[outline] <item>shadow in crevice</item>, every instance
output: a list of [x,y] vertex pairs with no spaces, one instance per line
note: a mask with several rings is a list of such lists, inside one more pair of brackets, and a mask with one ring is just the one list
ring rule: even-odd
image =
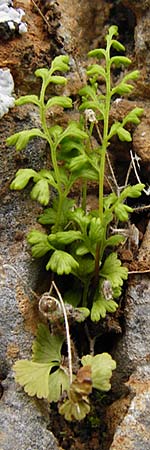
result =
[[123,5],[123,2],[114,1],[112,7],[111,7],[108,21],[109,25],[117,25],[118,27],[119,35],[119,39],[121,43],[125,46],[128,53],[130,53],[134,51],[135,42],[134,41],[134,32],[136,24],[136,18],[132,10]]

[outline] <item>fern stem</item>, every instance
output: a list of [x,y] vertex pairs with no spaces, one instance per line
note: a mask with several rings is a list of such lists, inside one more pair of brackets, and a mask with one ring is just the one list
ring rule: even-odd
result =
[[[108,144],[108,136],[109,120],[109,116],[111,96],[111,90],[110,67],[110,44],[111,43],[107,42],[106,54],[105,59],[106,57],[106,98],[105,102],[104,123],[103,135],[102,139],[101,154],[99,174],[99,216],[101,220],[101,221],[103,225],[103,216],[104,188],[105,166],[106,159],[106,155]],[[96,288],[98,284],[99,280],[99,265],[103,256],[104,248],[103,241],[101,247],[99,243],[98,242],[96,249],[95,267],[94,286]],[[106,234],[106,229],[104,229],[104,234],[103,238],[105,242]]]
[[82,193],[82,208],[85,213],[86,213],[86,205],[87,201],[86,203],[87,197],[87,180],[85,180],[84,182],[83,180]]

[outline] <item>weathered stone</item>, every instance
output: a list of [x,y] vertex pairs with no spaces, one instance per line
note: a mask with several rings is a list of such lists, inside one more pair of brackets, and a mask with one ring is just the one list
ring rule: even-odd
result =
[[150,110],[146,111],[148,112],[145,111],[146,116],[144,120],[143,118],[141,122],[139,125],[135,130],[133,136],[133,148],[134,150],[141,159],[143,162],[150,163],[150,125],[149,112]]
[[[130,280],[126,298],[124,331],[123,335],[114,352],[114,356],[117,362],[117,369],[116,384],[120,384],[130,378],[126,385],[129,389],[126,399],[121,398],[114,404],[110,407],[108,415],[108,423],[110,424],[116,409],[121,412],[116,419],[116,426],[118,424],[110,450],[119,450],[123,448],[127,450],[149,450],[150,434],[150,368],[150,352],[149,354],[150,342],[149,326],[150,316],[150,278],[148,273],[146,274],[138,274],[129,276]],[[150,223],[149,223],[139,255],[139,260],[143,262],[143,258],[148,264],[150,260]],[[124,410],[124,400],[128,406]],[[113,426],[109,424],[110,434]]]
[[51,432],[47,430],[48,420],[48,412],[46,416],[46,411],[40,407],[40,403],[36,402],[25,394],[22,389],[17,387],[10,374],[3,384],[4,392],[1,400],[0,415],[1,430],[0,435],[0,446],[1,450],[58,450],[58,448],[56,440]]
[[[2,278],[0,285],[0,376],[3,385],[0,407],[1,437],[0,449],[5,450],[22,450],[39,449],[56,450],[58,447],[53,435],[47,430],[48,418],[48,413],[42,413],[42,403],[37,404],[35,401],[23,393],[23,389],[18,388],[10,373],[13,363],[20,358],[30,358],[32,342],[39,319],[38,306],[38,301],[31,292],[30,288],[35,289],[42,283],[41,268],[41,264],[32,260],[26,241],[26,235],[29,230],[37,225],[36,218],[42,209],[35,203],[34,207],[29,195],[28,190],[20,193],[16,192],[11,193],[9,189],[9,184],[17,169],[17,163],[14,150],[8,150],[4,152],[6,134],[6,115],[1,121],[1,135],[0,168],[2,180],[2,184],[1,197],[2,201],[0,213],[1,252],[0,271]],[[40,141],[36,144],[32,141],[19,161],[19,166],[24,167],[24,156],[27,164],[31,164],[30,159],[32,154],[32,162],[37,170],[44,164],[43,149]],[[23,107],[20,119],[21,128],[27,126],[31,128],[35,122],[39,124],[39,120],[35,110],[32,111],[34,118],[33,123],[30,114],[32,110]],[[7,131],[9,133],[14,124],[11,118],[9,123],[10,127]]]
[[[150,340],[149,330],[150,312],[150,280],[149,273],[139,274],[129,275],[129,284],[126,296],[124,314],[125,321],[124,326],[124,332],[121,339],[119,341],[114,356],[117,362],[117,369],[120,379],[127,379],[128,377],[142,361],[147,359],[149,354]],[[144,238],[139,257],[139,261],[143,261],[143,255],[148,266],[150,258],[150,250],[149,246],[150,240],[150,222],[144,237]],[[146,254],[145,251],[145,245],[146,247]]]
[[110,447],[110,450],[119,450],[122,448],[125,450],[149,450],[150,446],[150,381],[150,367],[147,365],[143,366],[138,368],[138,369],[130,378],[128,384],[134,396],[131,402],[128,410],[121,424],[117,427],[113,441]]

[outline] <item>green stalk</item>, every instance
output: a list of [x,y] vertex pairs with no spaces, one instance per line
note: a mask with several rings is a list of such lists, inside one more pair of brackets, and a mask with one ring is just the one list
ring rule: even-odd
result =
[[59,227],[61,214],[64,197],[64,195],[61,190],[58,190],[59,196],[59,200],[57,214],[55,225],[53,227],[53,233],[56,233],[58,231]]
[[42,126],[45,134],[51,146],[51,142],[52,143],[49,135],[46,121],[45,108],[45,95],[46,87],[44,82],[43,80],[40,96],[40,117]]
[[44,105],[46,87],[44,83],[44,81],[41,89],[40,102],[40,116],[43,129],[49,143],[51,152],[51,156],[52,164],[54,169],[55,177],[57,185],[57,189],[59,196],[59,202],[57,214],[56,222],[53,228],[53,232],[55,232],[58,230],[60,221],[61,212],[62,208],[63,198],[64,197],[61,188],[60,177],[59,170],[57,162],[56,151],[57,147],[56,143],[53,143],[53,141],[50,136],[47,125],[46,119],[45,108],[45,103]]
[[87,201],[86,202],[87,198],[87,180],[85,180],[83,181],[82,190],[82,205],[81,205],[84,212],[86,213],[86,209]]
[[[110,67],[110,49],[111,43],[107,42],[106,55],[106,99],[105,104],[104,123],[103,136],[101,150],[101,156],[99,174],[99,216],[101,220],[102,224],[103,222],[103,209],[104,189],[105,164],[106,159],[106,155],[108,144],[108,134],[109,120],[109,116],[111,96],[111,90]],[[98,285],[99,279],[99,265],[101,260],[102,260],[104,249],[104,244],[106,237],[106,230],[105,228],[103,235],[103,239],[102,237],[101,243],[97,244],[96,250],[95,265],[95,273],[94,284],[95,290]]]
[[99,215],[102,222],[103,218],[103,207],[104,187],[104,183],[105,167],[106,153],[108,145],[108,136],[109,116],[110,107],[111,93],[110,70],[110,46],[106,51],[106,100],[105,107],[104,122],[103,139],[101,151],[100,171],[99,172]]

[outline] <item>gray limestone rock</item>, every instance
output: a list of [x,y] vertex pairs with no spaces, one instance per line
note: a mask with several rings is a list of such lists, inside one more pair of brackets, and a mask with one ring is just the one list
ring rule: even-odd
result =
[[[41,265],[39,262],[33,261],[26,240],[26,235],[31,228],[38,226],[36,223],[36,217],[42,209],[37,204],[33,204],[28,194],[28,190],[20,193],[11,193],[9,189],[10,177],[16,170],[16,162],[10,150],[2,151],[2,143],[4,143],[6,138],[6,123],[2,134],[1,132],[1,144],[0,163],[2,178],[4,185],[2,191],[2,200],[0,212],[0,244],[1,250],[0,273],[1,282],[0,287],[0,377],[2,384],[2,395],[0,405],[0,450],[58,450],[57,443],[53,435],[47,428],[49,421],[49,405],[45,406],[44,401],[39,402],[29,397],[15,382],[12,367],[16,360],[22,358],[30,358],[31,354],[32,341],[34,337],[39,319],[38,314],[38,301],[31,293],[30,288],[36,290],[38,283],[42,284]],[[30,159],[32,153],[35,166],[38,168],[43,164],[43,152],[41,143],[38,144],[39,154],[34,143],[29,146],[25,158]],[[25,116],[22,116],[21,127],[25,126],[26,120],[29,120],[29,127],[32,126],[30,114],[25,112]],[[1,130],[3,130],[3,118],[1,121]]]
[[3,383],[4,390],[3,395],[1,400],[0,415],[1,430],[0,437],[0,450],[58,450],[58,448],[56,440],[51,432],[47,430],[48,420],[36,401],[31,399],[25,394],[21,388],[17,387],[11,375]]
[[[127,294],[125,309],[125,316],[124,333],[116,348],[113,356],[117,362],[117,380],[116,385],[125,380],[128,380],[127,385],[129,389],[130,405],[128,410],[120,424],[117,428],[114,437],[110,450],[118,450],[122,449],[127,450],[150,450],[150,350],[150,335],[149,331],[150,315],[150,280],[149,273],[144,275],[137,274],[131,276]],[[149,262],[150,252],[150,223],[149,223],[143,242],[139,257],[142,262],[145,258]]]
[[121,423],[117,428],[114,437],[110,450],[121,450],[119,449],[128,450],[150,450],[150,368],[148,364],[140,366],[134,374],[130,377],[129,384],[134,396],[131,401],[128,411]]

